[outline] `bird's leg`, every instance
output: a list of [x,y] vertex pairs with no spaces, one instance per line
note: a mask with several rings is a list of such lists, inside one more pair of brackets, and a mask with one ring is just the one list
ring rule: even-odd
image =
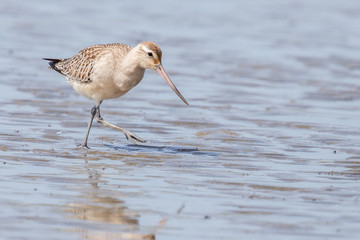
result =
[[92,124],[93,120],[95,116],[96,114],[97,116],[97,108],[99,107],[95,105],[91,110],[91,114],[90,119],[88,125],[87,131],[85,136],[84,141],[81,145],[83,147],[89,149],[89,147],[87,145],[88,138]]
[[137,144],[139,144],[135,141],[142,142],[142,143],[147,141],[140,138],[134,134],[129,131],[112,124],[104,120],[100,115],[100,105],[98,105],[96,109],[96,118],[97,122],[101,123],[103,126],[111,128],[115,130],[120,131],[125,135],[127,139],[131,141],[132,143]]
[[102,118],[100,114],[100,105],[102,102],[101,100],[100,102],[96,107],[96,116],[97,122],[99,119],[103,119]]

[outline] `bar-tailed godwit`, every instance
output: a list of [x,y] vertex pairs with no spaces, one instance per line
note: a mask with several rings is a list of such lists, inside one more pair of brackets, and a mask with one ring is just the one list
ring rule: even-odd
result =
[[129,131],[105,121],[100,114],[100,105],[104,99],[108,99],[117,98],[125,94],[142,80],[146,68],[154,70],[160,74],[178,96],[188,105],[188,103],[172,82],[165,71],[161,63],[162,51],[154,42],[146,41],[133,48],[125,44],[103,44],[91,46],[84,49],[71,58],[63,59],[59,59],[43,58],[49,61],[50,68],[60,73],[65,76],[67,80],[78,93],[86,97],[95,101],[95,105],[91,110],[91,114],[86,133],[82,146],[88,149],[88,138],[94,117],[100,123],[104,126],[120,131],[125,134],[126,138],[135,144],[145,141]]

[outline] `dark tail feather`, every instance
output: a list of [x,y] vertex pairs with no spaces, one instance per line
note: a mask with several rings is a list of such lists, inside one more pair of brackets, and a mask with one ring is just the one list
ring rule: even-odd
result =
[[65,59],[59,59],[45,58],[41,58],[44,60],[50,61],[49,62],[50,67],[49,68],[54,70],[60,73],[62,73],[61,70],[56,67],[56,63],[63,61]]
[[51,61],[56,63],[61,61],[65,59],[60,59],[46,58],[41,58],[44,60]]

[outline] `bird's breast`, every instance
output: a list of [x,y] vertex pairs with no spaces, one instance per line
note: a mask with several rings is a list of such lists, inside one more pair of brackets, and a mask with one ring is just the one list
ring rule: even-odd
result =
[[139,67],[134,63],[125,62],[129,64],[123,64],[119,63],[113,54],[104,54],[98,58],[92,70],[90,77],[91,81],[87,83],[81,83],[74,81],[69,81],[77,92],[86,97],[92,99],[96,101],[101,101],[105,99],[117,98],[127,93],[131,89],[137,85],[142,79],[144,75],[145,69]]
[[145,70],[140,68],[138,69],[133,69],[132,71],[128,71],[124,70],[122,71],[120,70],[115,72],[114,77],[113,75],[113,80],[119,90],[125,92],[129,91],[131,89],[137,85],[142,79],[144,75]]

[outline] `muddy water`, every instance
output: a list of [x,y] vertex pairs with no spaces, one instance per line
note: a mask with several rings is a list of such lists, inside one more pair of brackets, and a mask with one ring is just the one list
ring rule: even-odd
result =
[[[360,234],[360,147],[360,70],[359,49],[360,3],[356,1],[194,1],[190,3],[159,1],[106,1],[102,3],[83,1],[25,1],[3,0],[0,4],[0,82],[1,86],[0,133],[0,239],[306,239],[357,239]],[[76,94],[61,76],[48,70],[41,57],[69,57],[82,48],[97,43],[124,42],[133,45],[145,40],[152,40],[162,46],[164,67],[191,105],[186,107],[156,73],[148,72],[142,83],[121,99],[104,101],[101,112],[105,119],[132,131],[148,141],[140,146],[131,145],[121,134],[94,124],[89,141],[90,151],[78,148],[84,136],[92,102]]]

